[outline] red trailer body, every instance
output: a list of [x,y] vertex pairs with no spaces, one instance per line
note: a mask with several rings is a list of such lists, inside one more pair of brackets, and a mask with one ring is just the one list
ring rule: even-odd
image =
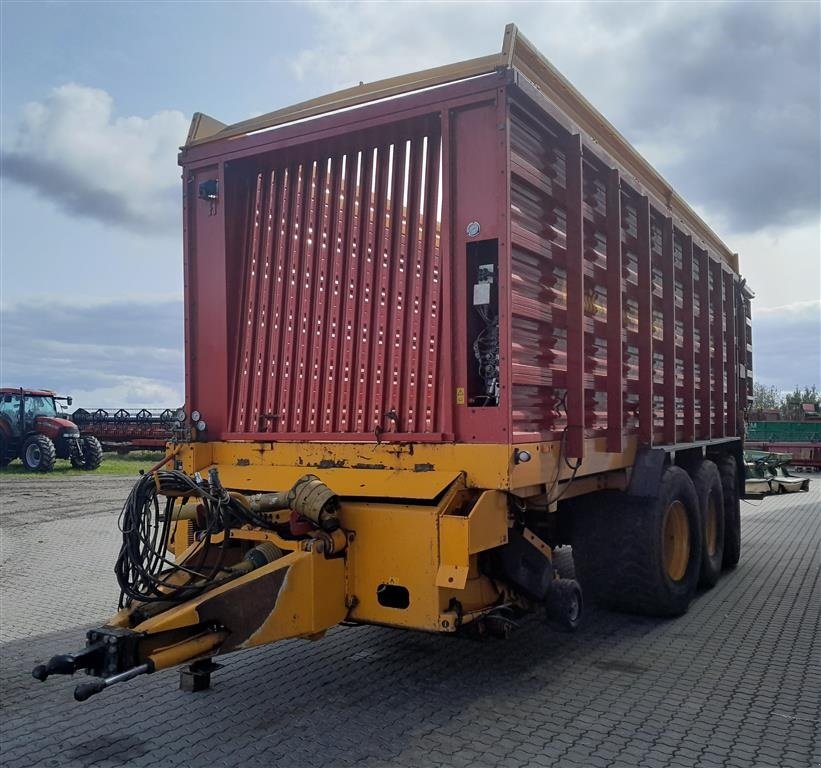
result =
[[[659,178],[608,145],[608,135],[587,134],[516,69],[507,69],[278,127],[188,146],[181,157],[185,171],[187,403],[205,416],[210,440],[397,441],[513,444],[566,438],[569,457],[582,458],[585,438],[605,438],[607,452],[621,453],[631,438],[645,444],[672,445],[740,436],[751,383],[749,296],[737,271],[737,259]],[[482,267],[489,267],[491,312],[498,316],[497,394],[488,396],[473,347],[484,326],[473,302]]]

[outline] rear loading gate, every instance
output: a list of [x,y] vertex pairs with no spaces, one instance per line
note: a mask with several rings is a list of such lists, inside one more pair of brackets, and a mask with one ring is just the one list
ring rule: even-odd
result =
[[[484,76],[294,126],[192,149],[186,162],[188,405],[204,415],[207,439],[410,440],[422,442],[513,443],[564,440],[569,458],[583,458],[585,438],[603,437],[606,452],[621,453],[630,436],[644,444],[689,443],[739,435],[751,384],[749,302],[730,256],[695,235],[682,217],[606,154],[515,71]],[[207,151],[219,159],[199,159]]]

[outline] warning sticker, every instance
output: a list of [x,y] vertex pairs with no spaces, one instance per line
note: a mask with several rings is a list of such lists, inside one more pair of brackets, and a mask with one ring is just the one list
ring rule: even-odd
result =
[[456,405],[465,405],[465,387],[456,387]]

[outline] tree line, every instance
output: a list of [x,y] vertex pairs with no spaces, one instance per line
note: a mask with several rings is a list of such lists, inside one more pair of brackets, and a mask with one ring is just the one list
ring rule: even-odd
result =
[[753,388],[753,398],[750,411],[778,410],[784,419],[797,420],[801,418],[803,404],[810,403],[814,405],[817,411],[821,411],[821,395],[816,386],[800,388],[796,387],[792,393],[786,393],[773,386],[768,386],[754,381]]

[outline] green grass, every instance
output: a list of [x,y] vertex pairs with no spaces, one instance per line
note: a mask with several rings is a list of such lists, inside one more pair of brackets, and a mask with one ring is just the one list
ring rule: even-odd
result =
[[104,453],[103,461],[100,467],[92,472],[73,468],[68,460],[57,460],[51,473],[28,472],[19,460],[12,461],[7,467],[0,469],[0,478],[13,475],[22,475],[37,478],[84,476],[101,474],[108,475],[115,475],[136,476],[140,469],[148,469],[162,459],[164,454],[159,452],[137,451],[128,454]]

